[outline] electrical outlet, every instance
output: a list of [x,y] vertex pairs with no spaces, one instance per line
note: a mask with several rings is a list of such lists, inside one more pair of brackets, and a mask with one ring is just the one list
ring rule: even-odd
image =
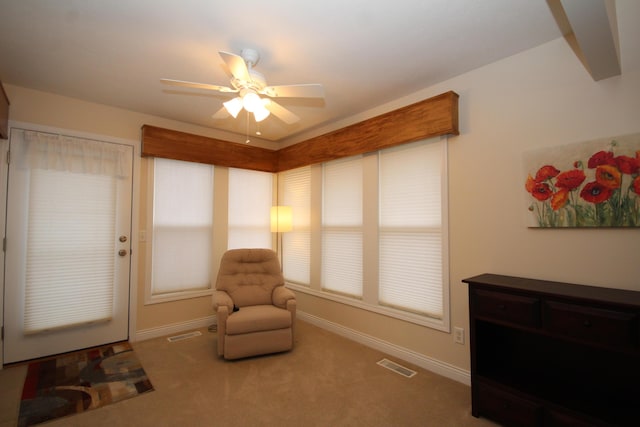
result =
[[464,344],[465,339],[464,338],[464,329],[459,327],[454,327],[454,331],[453,335],[454,339],[454,342],[460,344]]

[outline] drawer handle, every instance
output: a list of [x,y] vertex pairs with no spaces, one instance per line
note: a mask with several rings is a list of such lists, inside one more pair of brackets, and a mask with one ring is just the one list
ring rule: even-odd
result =
[[585,321],[584,319],[583,326],[588,328],[592,326],[592,322],[591,324],[590,320],[586,319]]

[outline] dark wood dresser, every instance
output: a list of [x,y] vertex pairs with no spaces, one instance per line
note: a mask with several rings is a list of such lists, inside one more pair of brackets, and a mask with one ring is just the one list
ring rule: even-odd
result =
[[469,285],[472,402],[472,415],[488,418],[507,426],[640,426],[640,292],[619,290],[490,274],[483,274],[462,281]]

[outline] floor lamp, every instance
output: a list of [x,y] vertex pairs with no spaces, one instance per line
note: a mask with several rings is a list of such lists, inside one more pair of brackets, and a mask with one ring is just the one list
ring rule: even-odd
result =
[[282,238],[282,233],[287,232],[292,230],[292,208],[289,206],[273,206],[270,213],[271,225],[271,233],[277,233],[276,239],[276,251],[281,259],[281,268],[283,268]]

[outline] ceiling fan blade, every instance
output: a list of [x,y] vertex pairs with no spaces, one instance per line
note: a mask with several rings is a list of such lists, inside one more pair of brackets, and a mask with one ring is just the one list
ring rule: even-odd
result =
[[219,51],[219,54],[228,66],[229,70],[235,79],[243,81],[250,81],[251,79],[247,66],[244,60],[241,56],[223,51]]
[[287,109],[283,107],[274,101],[267,99],[264,105],[267,110],[275,116],[282,120],[284,122],[288,124],[292,124],[299,121],[299,117]]
[[226,108],[223,106],[214,114],[212,116],[213,119],[218,120],[227,118],[230,116]]
[[294,85],[267,86],[260,92],[263,94],[272,97],[289,97],[312,98],[324,98],[324,87],[320,84],[298,84]]
[[233,92],[237,92],[239,90],[223,86],[214,85],[202,83],[198,83],[185,81],[169,79],[160,79],[161,82],[168,85],[186,87],[193,88],[210,90],[228,93]]

